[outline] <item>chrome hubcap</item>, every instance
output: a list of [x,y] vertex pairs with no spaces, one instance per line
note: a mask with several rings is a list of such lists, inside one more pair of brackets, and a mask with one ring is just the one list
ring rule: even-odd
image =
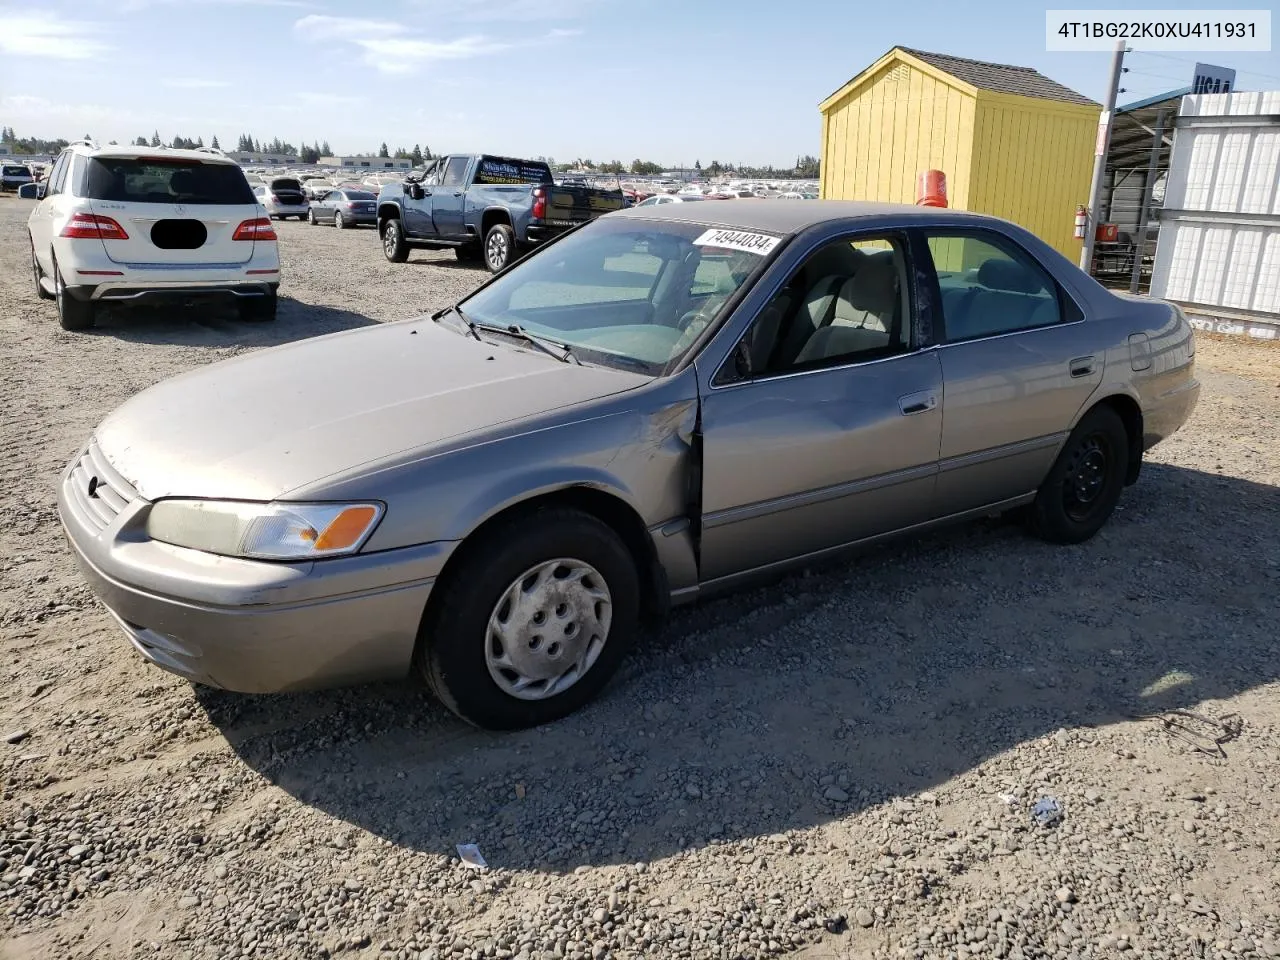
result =
[[496,268],[501,266],[506,261],[508,246],[505,235],[500,232],[494,231],[487,240],[487,253],[490,265]]
[[492,611],[486,631],[485,656],[490,676],[502,691],[521,700],[542,700],[560,694],[582,679],[598,659],[607,641],[612,617],[611,596],[604,578],[590,565],[577,559],[557,558],[528,569],[505,590]]
[[395,227],[389,224],[384,231],[384,249],[388,255],[394,254],[396,243]]
[[343,219],[341,213],[335,213],[335,220],[334,218],[335,225],[340,229],[343,225]]

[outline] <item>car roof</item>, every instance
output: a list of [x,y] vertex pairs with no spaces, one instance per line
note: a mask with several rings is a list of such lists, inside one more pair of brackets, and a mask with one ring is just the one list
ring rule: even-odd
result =
[[114,145],[90,146],[85,143],[73,143],[67,148],[88,156],[125,158],[158,157],[169,159],[189,160],[207,163],[220,163],[235,165],[235,161],[220,152],[214,152],[208,149],[178,149],[162,147],[146,147],[135,145]]
[[740,230],[757,230],[787,235],[825,221],[890,216],[936,218],[941,215],[962,213],[941,208],[910,205],[853,201],[762,199],[739,199],[733,201],[696,205],[696,213],[684,204],[660,204],[641,209],[637,206],[611,213],[609,217],[684,220]]

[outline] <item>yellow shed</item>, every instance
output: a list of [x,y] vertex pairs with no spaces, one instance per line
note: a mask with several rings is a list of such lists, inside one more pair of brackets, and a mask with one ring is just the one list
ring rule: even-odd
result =
[[822,121],[821,194],[823,198],[915,203],[918,174],[932,168],[945,172],[949,206],[998,216],[1022,225],[1072,259],[1078,259],[1081,242],[1073,237],[1075,207],[1087,203],[1101,105],[1033,70],[896,47],[821,103]]

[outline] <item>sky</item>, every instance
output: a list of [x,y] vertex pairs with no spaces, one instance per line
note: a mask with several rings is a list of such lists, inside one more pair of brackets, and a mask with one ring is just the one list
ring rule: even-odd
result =
[[[1032,67],[1098,101],[1104,96],[1110,54],[1045,52],[1044,6],[1009,0],[981,4],[820,0],[791,4],[750,0],[376,0],[43,0],[39,3],[0,0],[0,122],[25,136],[131,140],[140,135],[218,137],[223,148],[234,146],[240,133],[295,143],[327,140],[338,154],[420,144],[435,153],[481,151],[569,160],[651,160],[673,167],[713,161],[790,166],[798,155],[820,153],[819,102],[895,45]],[[1121,104],[1189,84],[1195,59],[1237,68],[1241,89],[1280,89],[1280,54],[1146,53],[1139,46],[1128,58]],[[1193,6],[1165,0],[1163,9]]]

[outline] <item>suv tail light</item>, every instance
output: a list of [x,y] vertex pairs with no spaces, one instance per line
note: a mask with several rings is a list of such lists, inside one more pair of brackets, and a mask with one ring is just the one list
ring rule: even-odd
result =
[[74,213],[59,235],[64,238],[114,240],[128,240],[128,235],[118,222],[110,217],[86,213]]
[[277,240],[277,235],[272,226],[270,219],[266,218],[257,218],[241,222],[234,232],[232,239],[236,241],[273,241]]
[[532,216],[539,219],[544,218],[546,213],[546,190],[542,187],[536,187],[533,192],[533,196],[534,200],[532,210]]

